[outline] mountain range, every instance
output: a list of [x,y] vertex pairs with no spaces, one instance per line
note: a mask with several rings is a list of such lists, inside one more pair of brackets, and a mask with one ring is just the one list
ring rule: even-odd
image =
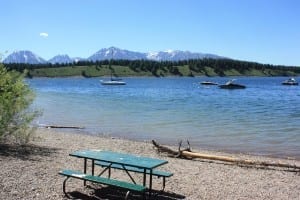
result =
[[21,51],[16,51],[6,57],[3,61],[3,63],[20,63],[37,64],[45,63],[48,62],[44,59],[38,56],[30,51],[23,50]]
[[3,61],[3,63],[21,63],[34,64],[38,64],[53,63],[51,64],[60,63],[58,64],[77,62],[81,60],[96,61],[114,59],[139,60],[144,60],[167,61],[175,61],[191,59],[195,59],[212,58],[216,59],[225,58],[220,56],[212,54],[195,53],[188,51],[173,50],[153,52],[146,53],[131,51],[114,47],[105,48],[101,49],[92,55],[87,58],[71,58],[67,55],[58,55],[48,60],[46,60],[38,56],[34,53],[28,50],[16,51],[7,56]]

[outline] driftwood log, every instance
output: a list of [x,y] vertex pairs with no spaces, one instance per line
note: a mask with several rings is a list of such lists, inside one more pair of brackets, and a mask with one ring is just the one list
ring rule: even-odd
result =
[[84,129],[84,127],[74,126],[68,126],[54,125],[41,125],[41,127],[50,128],[61,128],[76,129]]
[[154,140],[152,140],[154,147],[156,147],[158,152],[161,152],[166,153],[170,156],[178,158],[190,159],[197,158],[201,159],[214,160],[233,163],[235,164],[247,166],[251,166],[270,167],[278,167],[291,169],[297,171],[295,172],[300,172],[300,166],[284,163],[276,163],[270,162],[260,161],[245,159],[241,159],[227,156],[223,156],[207,154],[202,153],[192,152],[190,146],[189,142],[187,140],[188,146],[188,148],[181,150],[182,141],[180,141],[178,151],[173,150],[165,146],[163,146],[158,143]]

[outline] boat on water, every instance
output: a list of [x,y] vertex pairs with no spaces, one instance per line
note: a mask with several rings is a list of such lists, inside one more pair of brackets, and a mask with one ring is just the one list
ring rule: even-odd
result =
[[282,85],[299,85],[299,84],[294,78],[290,78],[282,82]]
[[206,85],[218,85],[218,83],[209,81],[203,81],[199,84]]
[[111,69],[111,73],[110,80],[100,80],[100,83],[103,85],[126,85],[126,82],[122,81],[122,79],[120,78],[114,78],[112,72],[111,62],[113,58],[113,55],[114,53],[112,49],[112,57],[109,62],[109,69]]
[[112,79],[111,80],[107,80],[107,81],[104,80],[100,80],[100,83],[103,85],[126,85],[126,82],[122,81],[122,79],[115,79],[117,80]]
[[123,82],[121,78],[115,78],[112,76],[112,72],[111,75],[110,80],[100,80],[100,83],[103,85],[126,85],[126,83],[124,80]]
[[232,83],[236,80],[234,79],[233,79],[229,81],[223,85],[219,85],[219,88],[224,89],[244,89],[247,87],[245,86],[240,84]]

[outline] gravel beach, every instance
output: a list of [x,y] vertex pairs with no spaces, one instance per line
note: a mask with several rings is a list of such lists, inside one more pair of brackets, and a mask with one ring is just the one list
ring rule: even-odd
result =
[[[189,160],[168,157],[164,154],[158,154],[150,142],[139,142],[103,136],[94,136],[83,134],[78,134],[50,129],[38,129],[35,140],[31,142],[28,146],[22,148],[11,145],[0,145],[0,161],[1,165],[0,176],[0,199],[66,199],[62,190],[62,185],[64,178],[57,173],[62,169],[66,169],[83,170],[83,160],[78,158],[70,157],[69,153],[77,150],[88,149],[96,149],[109,150],[168,160],[169,163],[160,167],[159,169],[174,172],[173,176],[167,179],[165,192],[157,195],[152,199],[191,199],[195,200],[202,199],[279,199],[291,199],[300,200],[300,173],[278,168],[268,168],[244,167],[218,161],[212,161],[199,159]],[[124,192],[102,186],[92,184],[88,187],[84,188],[81,180],[73,179],[67,182],[67,190],[75,199],[120,199],[124,198]],[[235,155],[221,152],[210,152],[199,149],[193,149],[194,152],[199,152],[236,157],[246,159],[294,164],[300,166],[300,160],[282,159],[236,154]],[[112,170],[113,178],[119,178],[127,180],[128,176],[123,172],[116,170]],[[155,177],[153,179],[155,189],[160,191],[162,180]],[[139,182],[142,178],[140,174],[133,174]],[[139,195],[132,195],[130,199],[139,199]],[[96,171],[101,171],[99,166]],[[176,150],[175,145],[172,149]]]

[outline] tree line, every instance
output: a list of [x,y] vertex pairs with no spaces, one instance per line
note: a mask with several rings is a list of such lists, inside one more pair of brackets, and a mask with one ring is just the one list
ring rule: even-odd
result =
[[104,66],[112,65],[121,66],[126,66],[133,71],[137,73],[142,72],[151,72],[153,76],[161,76],[165,73],[162,72],[167,72],[173,75],[182,75],[178,67],[183,66],[187,66],[190,71],[190,76],[194,76],[192,75],[203,72],[206,76],[210,74],[205,74],[205,68],[209,67],[213,70],[216,75],[221,76],[226,76],[225,71],[231,70],[235,70],[241,74],[245,74],[248,70],[257,70],[263,72],[267,70],[271,70],[280,71],[280,75],[290,75],[284,73],[286,72],[293,73],[299,76],[300,72],[300,67],[287,66],[279,65],[263,64],[255,62],[251,62],[235,60],[231,59],[214,59],[206,58],[204,59],[193,59],[177,61],[163,61],[141,60],[126,60],[122,59],[118,60],[108,60],[94,61],[84,60],[76,62],[70,63],[58,64],[60,63],[53,64],[49,63],[43,64],[35,64],[15,63],[5,64],[5,67],[9,70],[15,70],[20,72],[24,72],[24,70],[30,70],[46,68],[76,67],[77,66],[95,66],[96,68],[100,68]]

